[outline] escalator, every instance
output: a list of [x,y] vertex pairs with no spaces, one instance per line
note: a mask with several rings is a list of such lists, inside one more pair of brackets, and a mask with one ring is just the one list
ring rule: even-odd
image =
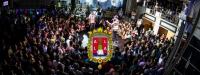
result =
[[185,29],[185,23],[183,22],[180,28],[179,33],[177,37],[177,39],[175,43],[175,46],[171,52],[167,60],[167,63],[165,65],[165,71],[164,75],[200,75],[200,58],[199,60],[200,54],[200,38],[196,37],[194,33],[196,32],[200,33],[198,31],[197,25],[198,27],[199,23],[198,25],[200,14],[198,11],[198,18],[194,20],[196,21],[194,22],[191,34],[187,35],[187,37],[183,36],[185,35],[184,31]]

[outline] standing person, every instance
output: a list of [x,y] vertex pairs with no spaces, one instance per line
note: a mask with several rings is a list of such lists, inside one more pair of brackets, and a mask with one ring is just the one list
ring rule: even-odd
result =
[[140,34],[141,28],[144,26],[141,26],[143,22],[142,15],[141,15],[139,19],[137,21],[136,27],[138,31],[139,36]]
[[102,14],[102,9],[100,8],[97,13],[97,17],[98,21],[97,23],[101,23],[100,22],[102,18],[103,12]]
[[122,7],[118,12],[118,13],[120,20],[123,18],[123,12]]
[[106,22],[112,27],[113,35],[113,40],[117,40],[117,33],[119,29],[119,23],[118,16],[114,16],[113,21],[111,24],[108,20]]
[[134,24],[135,22],[136,11],[135,10],[131,12],[131,20]]
[[89,18],[90,30],[91,30],[95,28],[96,21],[96,17],[95,12],[93,12],[89,15],[88,20]]
[[107,25],[105,19],[102,18],[99,24],[99,27],[103,27],[101,28],[106,29]]

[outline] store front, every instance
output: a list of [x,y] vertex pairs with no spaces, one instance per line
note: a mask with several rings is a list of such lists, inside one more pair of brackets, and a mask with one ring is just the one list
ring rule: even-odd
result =
[[155,25],[156,17],[152,16],[154,15],[149,14],[145,14],[143,18],[143,22],[145,31],[149,30],[150,27],[152,30]]
[[[157,19],[160,19],[158,18],[157,18],[154,16],[150,14],[147,14],[147,12],[143,18],[143,22],[145,31],[148,30],[150,29],[148,28],[156,28],[159,30],[156,32],[157,31],[153,31],[157,33],[154,34],[164,35],[162,34],[166,35],[167,38],[170,38],[174,36],[176,32],[177,28],[178,27],[174,24],[167,21],[163,19],[161,19],[157,21]],[[154,25],[157,24],[159,25]]]
[[177,26],[168,22],[164,20],[161,20],[160,23],[160,25],[158,33],[160,35],[165,34],[167,38],[175,37],[173,36],[175,35],[177,28]]
[[153,22],[146,19],[143,19],[143,23],[145,31],[149,30],[150,27],[152,29],[154,25],[154,23]]

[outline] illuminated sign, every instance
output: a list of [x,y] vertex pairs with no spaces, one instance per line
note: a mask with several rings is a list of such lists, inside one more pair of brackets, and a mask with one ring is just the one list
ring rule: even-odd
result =
[[3,4],[3,6],[8,6],[8,1],[4,1]]
[[96,0],[99,2],[106,2],[108,0]]
[[109,0],[111,1],[111,5],[117,7],[118,7],[122,6],[123,2],[123,0]]
[[165,20],[161,20],[160,23],[161,26],[175,33],[177,28],[177,26],[176,25],[169,22]]
[[154,22],[156,21],[156,18],[153,16],[149,14],[145,14],[145,17],[150,20]]
[[94,30],[90,32],[89,33],[88,51],[88,57],[90,60],[91,61],[101,64],[101,63],[109,61],[111,59],[113,51],[112,50],[112,39],[111,32],[106,31],[108,30],[104,30],[101,28],[96,29],[98,30]]
[[85,1],[88,5],[92,5],[93,4],[93,0],[87,0]]

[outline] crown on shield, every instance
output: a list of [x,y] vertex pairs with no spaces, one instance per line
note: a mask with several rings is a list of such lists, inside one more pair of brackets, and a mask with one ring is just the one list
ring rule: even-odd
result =
[[91,36],[95,34],[96,33],[103,33],[109,35],[113,34],[112,33],[112,32],[107,30],[103,30],[103,28],[99,27],[101,28],[99,28],[95,30],[95,29],[92,31],[88,32],[89,34],[89,36]]

